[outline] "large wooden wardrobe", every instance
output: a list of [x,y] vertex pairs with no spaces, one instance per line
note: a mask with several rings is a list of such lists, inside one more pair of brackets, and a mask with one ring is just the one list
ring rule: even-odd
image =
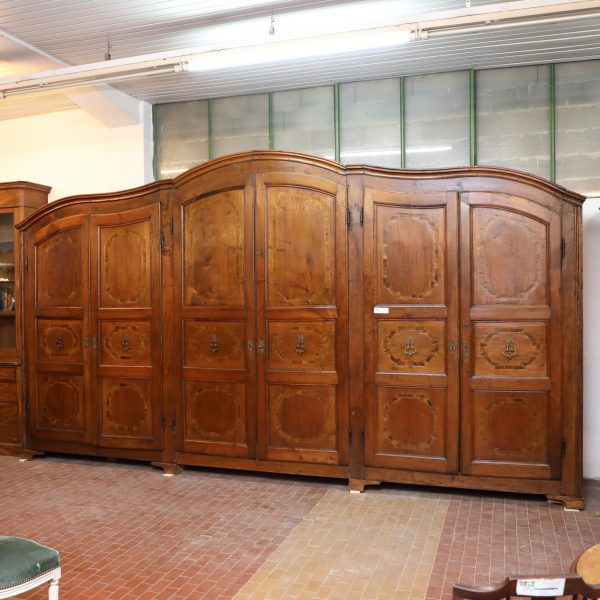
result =
[[120,193],[75,197],[52,203],[21,222],[27,422],[23,453],[66,452],[152,461],[169,472],[190,465],[348,478],[353,489],[385,481],[543,494],[570,507],[582,507],[581,196],[533,176],[509,170],[481,167],[427,171],[391,170],[359,166],[347,167],[319,158],[284,152],[254,152],[216,159],[172,179]]

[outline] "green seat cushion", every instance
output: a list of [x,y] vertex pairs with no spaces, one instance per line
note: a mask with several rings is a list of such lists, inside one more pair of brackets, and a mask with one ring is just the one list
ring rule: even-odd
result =
[[59,553],[55,550],[26,539],[8,536],[0,536],[0,590],[24,583],[58,567],[60,563]]

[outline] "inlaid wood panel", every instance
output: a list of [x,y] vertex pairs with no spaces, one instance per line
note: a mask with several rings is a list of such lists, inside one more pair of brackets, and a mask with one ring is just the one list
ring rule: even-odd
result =
[[547,287],[548,261],[548,241],[547,225],[530,216],[496,208],[481,207],[473,211],[472,230],[473,272],[473,299],[475,305],[505,304],[516,305],[543,305],[549,302]]
[[130,439],[135,438],[147,438],[152,439],[154,435],[153,422],[152,379],[135,379],[103,378],[101,382],[101,437],[122,437]]
[[377,209],[377,230],[378,256],[376,265],[377,297],[377,304],[443,304],[446,298],[445,280],[446,266],[445,211],[442,207],[423,210],[393,206],[379,205]]
[[466,194],[463,199],[461,225],[462,229],[463,335],[462,343],[463,367],[462,471],[474,475],[517,478],[559,479],[561,467],[561,421],[560,394],[561,366],[560,355],[562,331],[557,325],[561,317],[560,277],[561,267],[560,216],[549,209],[551,202],[543,206],[526,198],[491,192]]
[[64,363],[81,363],[83,359],[83,347],[82,322],[78,320],[41,319],[36,319],[37,360],[41,362]]
[[102,226],[99,231],[100,243],[100,306],[104,308],[115,307],[146,307],[151,305],[151,287],[152,277],[151,246],[155,242],[152,238],[152,230],[150,221],[135,222],[122,225]]
[[91,297],[90,316],[92,339],[91,357],[94,374],[91,383],[94,411],[100,415],[96,443],[102,448],[135,450],[161,450],[164,444],[163,433],[161,330],[162,307],[161,302],[161,218],[160,207],[155,199],[149,198],[137,206],[118,213],[94,214],[90,219],[90,293]]
[[184,306],[240,306],[244,304],[245,292],[244,233],[244,189],[231,189],[204,196],[193,201],[183,207],[183,276]]
[[[81,307],[84,301],[83,296],[82,250],[84,242],[83,236],[88,234],[80,226],[58,231],[50,235],[36,246],[36,283],[35,290],[37,307]],[[61,267],[57,273],[57,266]]]
[[457,471],[458,463],[458,360],[457,351],[459,342],[457,265],[458,247],[456,232],[458,205],[456,193],[410,192],[396,191],[390,182],[390,189],[365,189],[364,295],[365,311],[365,372],[366,420],[364,459],[366,466],[444,473]]
[[476,375],[518,376],[527,377],[546,377],[549,373],[549,369],[547,353],[547,324],[543,322],[476,322],[474,326],[475,352],[475,366],[474,371]]
[[184,325],[184,358],[183,363],[185,367],[191,367],[209,369],[244,369],[246,363],[245,322],[222,322],[191,320],[185,320]]
[[335,219],[335,196],[316,189],[309,189],[296,186],[274,186],[267,187],[267,307],[328,305],[335,304],[335,244],[336,240]]
[[100,364],[107,365],[120,365],[151,366],[151,323],[144,321],[127,321],[100,321]]
[[275,172],[262,174],[257,180],[256,229],[257,329],[258,342],[257,373],[258,457],[266,460],[339,466],[348,464],[348,435],[347,330],[348,284],[347,261],[346,187],[339,181],[328,180],[315,170],[307,169],[296,173]]
[[85,437],[86,430],[85,399],[83,393],[83,377],[76,375],[72,375],[48,373],[39,373],[37,377],[36,412],[37,421],[35,427],[38,434],[42,436],[51,432],[60,432],[61,437],[71,440]]
[[185,385],[185,439],[186,443],[195,442],[204,442],[208,444],[203,451],[211,452],[209,445],[220,444],[246,446],[246,392],[244,383],[197,381],[187,381]]
[[427,373],[446,374],[445,342],[447,338],[445,321],[405,320],[387,321],[382,319],[377,321],[378,359],[377,371],[391,371],[401,373]]
[[18,408],[16,404],[12,402],[8,402],[0,401],[0,422],[5,423],[18,423]]
[[19,397],[18,393],[17,384],[9,382],[0,382],[0,402],[12,402],[16,403]]
[[17,444],[20,442],[20,438],[19,425],[15,423],[0,422],[0,438],[4,444]]
[[444,459],[446,450],[446,404],[446,394],[444,390],[423,388],[405,388],[379,387],[378,392],[376,426],[377,454],[412,458],[416,455]]
[[300,323],[288,322],[268,322],[268,365],[270,369],[287,370],[335,370],[335,322],[304,322]]
[[329,451],[335,451],[337,447],[336,422],[336,400],[334,387],[306,385],[273,385],[269,385],[268,396],[269,448],[287,448],[296,450]]
[[494,391],[475,391],[474,396],[474,410],[476,415],[475,434],[473,441],[473,459],[482,474],[485,473],[485,462],[499,462],[522,463],[527,470],[536,466],[546,469],[550,465],[549,446],[549,433],[551,429],[548,412],[549,400],[549,393]]

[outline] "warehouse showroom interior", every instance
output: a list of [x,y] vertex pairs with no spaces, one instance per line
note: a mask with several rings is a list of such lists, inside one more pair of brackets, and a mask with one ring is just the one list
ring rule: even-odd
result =
[[31,600],[497,600],[513,598],[600,599],[600,0],[0,0],[0,598]]

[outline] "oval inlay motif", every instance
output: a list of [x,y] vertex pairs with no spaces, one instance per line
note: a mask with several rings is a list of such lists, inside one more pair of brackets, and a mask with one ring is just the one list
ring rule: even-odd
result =
[[113,386],[108,393],[105,401],[106,411],[106,417],[114,426],[118,430],[126,432],[136,433],[140,431],[147,421],[149,411],[147,402],[144,393],[135,385],[122,383]]
[[435,226],[425,215],[411,214],[397,214],[385,224],[383,232],[382,269],[383,267],[382,279],[385,289],[397,299],[425,299],[439,286],[441,277],[440,250],[440,241],[438,231]]
[[[439,344],[437,338],[430,333],[425,327],[415,327],[411,329],[404,328],[391,330],[383,340],[383,349],[393,363],[399,366],[424,366],[432,360],[439,352]],[[407,344],[411,344],[414,349],[410,352],[406,352]]]
[[[517,329],[503,329],[490,334],[482,341],[480,345],[482,353],[487,362],[497,370],[518,369],[525,369],[540,357],[540,342],[530,333],[526,331]],[[508,361],[503,353],[507,343],[507,340],[511,340],[513,347],[518,348],[518,352]]]
[[323,430],[325,426],[331,421],[329,417],[329,402],[321,395],[313,391],[294,390],[286,393],[282,393],[273,399],[273,425],[278,434],[292,445],[300,446],[304,444],[312,445],[325,438],[329,439],[335,432]]
[[51,380],[43,388],[41,397],[42,407],[42,411],[48,423],[51,425],[68,429],[73,429],[79,422],[80,414],[79,391],[71,382],[64,380]]
[[202,438],[222,440],[230,439],[235,435],[238,418],[238,403],[235,395],[231,390],[214,388],[197,388],[194,393],[189,409],[188,418],[190,427],[200,434]]
[[423,393],[416,393],[404,392],[396,395],[384,405],[383,426],[383,432],[389,443],[398,449],[410,452],[426,451],[435,441],[436,409],[431,400]]
[[480,270],[480,284],[493,300],[500,302],[513,302],[517,299],[535,304],[542,302],[545,288],[545,236],[540,234],[541,223],[528,223],[524,218],[505,212],[491,217],[480,230],[478,237],[478,255]]
[[540,417],[538,410],[531,404],[520,398],[494,399],[481,414],[481,428],[482,440],[487,447],[491,448],[497,456],[521,455],[535,453],[539,446],[539,436],[531,434],[531,429],[541,426],[539,421]]
[[80,346],[79,335],[73,328],[67,325],[60,325],[58,326],[51,326],[44,329],[41,338],[41,348],[46,355],[51,356],[71,356],[78,353]]
[[[117,230],[112,232],[104,244],[103,269],[102,277],[103,281],[103,292],[113,300],[108,305],[132,305],[141,302],[147,295],[149,274],[148,269],[147,243],[143,236],[136,231],[128,230]],[[122,259],[127,256],[127,260]]]

